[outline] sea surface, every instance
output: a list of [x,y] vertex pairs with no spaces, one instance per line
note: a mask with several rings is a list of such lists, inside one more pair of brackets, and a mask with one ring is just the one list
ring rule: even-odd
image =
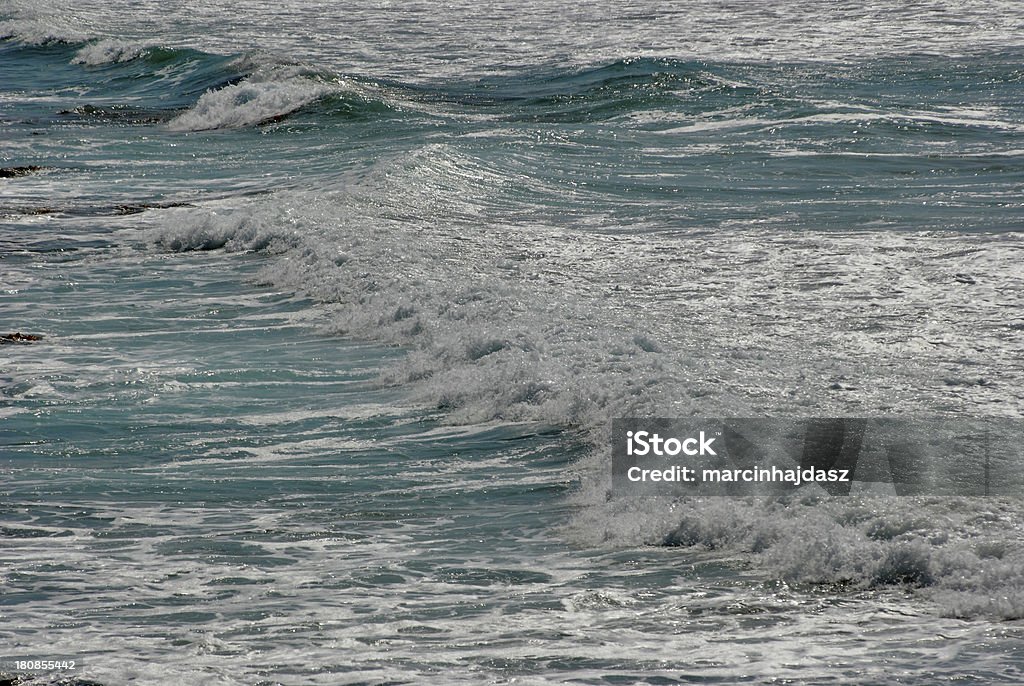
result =
[[826,417],[1021,418],[1024,398],[1024,6],[1006,1],[829,2],[696,0],[688,3],[526,0],[522,2],[0,0],[0,332],[44,337],[0,345],[0,671],[13,679],[12,660],[75,661],[75,670],[35,670],[22,684],[719,684],[1019,683],[1024,680],[1024,501],[1021,497],[824,496],[812,487],[793,497],[617,498],[610,491],[610,423],[616,417]]

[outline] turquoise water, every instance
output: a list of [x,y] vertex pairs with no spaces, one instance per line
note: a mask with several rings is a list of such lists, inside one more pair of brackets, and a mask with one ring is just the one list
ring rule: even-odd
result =
[[520,6],[230,3],[44,3],[16,0],[0,8],[0,330],[42,335],[42,341],[0,345],[0,659],[77,659],[77,672],[40,671],[28,683],[59,683],[67,677],[104,683],[867,683],[1011,683],[1021,680],[1024,562],[1018,498],[610,498],[610,419],[625,416],[782,416],[1019,417],[1024,405],[1022,351],[1023,14],[1010,2],[840,8],[807,3],[698,3],[685,12],[650,5]]

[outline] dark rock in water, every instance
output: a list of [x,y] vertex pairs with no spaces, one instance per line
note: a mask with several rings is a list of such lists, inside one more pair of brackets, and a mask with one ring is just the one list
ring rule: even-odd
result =
[[104,216],[118,216],[136,214],[152,209],[162,209],[180,207],[195,207],[192,203],[181,201],[144,203],[109,205],[98,205],[80,204],[61,206],[18,207],[0,206],[0,214],[7,213],[14,215],[27,215],[31,216],[53,214],[72,216],[99,217]]
[[162,209],[178,207],[190,207],[195,206],[190,203],[177,201],[179,202],[126,204],[118,205],[113,208],[113,213],[119,215],[125,215],[141,213],[149,209]]
[[0,214],[5,214],[11,216],[24,215],[35,216],[39,215],[52,214],[58,211],[49,207],[22,207],[0,206]]
[[44,336],[39,335],[16,332],[14,333],[4,334],[0,335],[0,344],[17,343],[21,343],[23,344],[41,341]]
[[6,167],[0,168],[0,178],[11,178],[23,176],[38,172],[44,169],[42,166],[31,165],[27,166]]
[[117,105],[105,107],[86,104],[73,109],[61,110],[58,114],[64,117],[91,120],[104,120],[133,125],[139,125],[159,123],[169,120],[178,114],[178,110],[166,110],[141,108],[125,105]]

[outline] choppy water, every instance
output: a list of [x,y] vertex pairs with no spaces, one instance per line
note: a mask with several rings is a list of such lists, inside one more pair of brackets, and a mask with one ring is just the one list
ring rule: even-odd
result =
[[43,334],[43,342],[0,345],[0,658],[79,659],[78,678],[117,683],[812,683],[1017,683],[1024,672],[1024,507],[1017,498],[608,499],[610,419],[622,416],[838,416],[1019,417],[1023,408],[1024,14],[1015,3],[697,3],[673,9],[651,3],[505,4],[185,2],[63,4],[11,0],[0,7],[0,331]]

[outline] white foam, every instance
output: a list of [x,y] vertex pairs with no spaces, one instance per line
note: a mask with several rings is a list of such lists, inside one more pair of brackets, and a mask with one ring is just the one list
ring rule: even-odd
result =
[[[956,391],[941,380],[955,377],[941,351],[923,340],[943,336],[949,345],[972,347],[985,338],[992,357],[972,376],[1014,375],[1013,353],[991,308],[984,304],[1018,297],[998,287],[1014,274],[1018,239],[894,234],[789,236],[768,231],[752,239],[749,225],[708,237],[681,235],[677,238],[598,234],[543,223],[495,224],[490,215],[502,213],[524,186],[448,146],[428,145],[406,158],[387,161],[345,190],[278,193],[268,200],[240,207],[174,211],[154,238],[176,250],[227,246],[231,250],[266,249],[281,254],[266,270],[267,280],[303,290],[330,305],[334,331],[408,346],[410,355],[389,377],[393,382],[412,383],[425,400],[446,407],[458,421],[533,420],[593,426],[628,410],[680,414],[724,411],[733,417],[744,408],[770,412],[859,408],[884,413],[896,403],[928,413],[936,400],[914,390],[928,387],[948,402]],[[1006,411],[1022,402],[1009,383],[971,389],[972,394],[1000,397]],[[967,290],[956,284],[953,273],[986,273],[987,277]],[[863,323],[878,315],[886,322],[886,332],[866,336]],[[934,313],[924,329],[905,319],[924,306]],[[829,390],[843,374],[850,378],[843,394]]]
[[148,46],[144,44],[128,42],[112,39],[105,39],[87,45],[79,50],[73,58],[72,63],[96,66],[113,63],[128,62],[141,56]]
[[279,69],[265,75],[255,75],[242,82],[204,93],[193,107],[170,121],[167,126],[173,131],[196,131],[253,126],[291,113],[332,91],[327,85],[302,76],[294,70]]
[[78,43],[90,39],[90,35],[76,28],[68,20],[58,17],[46,17],[42,18],[25,18],[0,21],[0,37],[10,38],[24,44],[33,45],[44,45],[50,43]]

